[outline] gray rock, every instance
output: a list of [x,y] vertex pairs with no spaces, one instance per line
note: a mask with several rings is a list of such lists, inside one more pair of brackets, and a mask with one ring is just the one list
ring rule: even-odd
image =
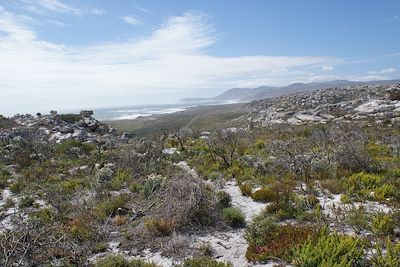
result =
[[82,117],[87,118],[91,117],[94,113],[92,110],[82,110],[81,109],[80,114]]

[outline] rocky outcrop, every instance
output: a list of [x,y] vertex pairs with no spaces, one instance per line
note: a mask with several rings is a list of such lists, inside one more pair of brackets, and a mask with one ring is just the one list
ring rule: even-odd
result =
[[302,92],[280,97],[253,102],[249,104],[252,112],[243,116],[241,119],[245,119],[256,125],[266,125],[287,123],[296,125],[314,123],[325,123],[331,121],[347,121],[372,119],[379,122],[385,120],[398,121],[400,118],[400,84],[396,85],[383,85],[375,86],[369,85],[340,88],[334,88],[309,92]]
[[15,123],[14,126],[0,132],[0,138],[3,140],[10,140],[20,136],[28,130],[36,130],[44,136],[49,141],[58,143],[64,140],[77,140],[92,143],[97,142],[99,138],[103,138],[107,139],[107,136],[114,135],[115,129],[106,124],[100,122],[93,117],[92,117],[94,111],[84,110],[77,114],[60,114],[56,111],[52,111],[47,115],[37,114],[36,117],[29,114],[23,115],[19,114],[9,119]]

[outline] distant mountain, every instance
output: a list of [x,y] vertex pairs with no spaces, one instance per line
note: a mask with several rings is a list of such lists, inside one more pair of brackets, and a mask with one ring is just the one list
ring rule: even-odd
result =
[[372,81],[362,82],[343,80],[339,80],[324,82],[300,83],[295,83],[282,87],[277,87],[263,86],[255,88],[236,88],[230,89],[215,97],[209,98],[185,98],[180,100],[181,103],[203,103],[221,101],[235,101],[248,102],[268,98],[277,97],[297,92],[314,91],[323,89],[336,88],[359,85],[384,85],[400,83],[400,79],[395,80],[390,80]]

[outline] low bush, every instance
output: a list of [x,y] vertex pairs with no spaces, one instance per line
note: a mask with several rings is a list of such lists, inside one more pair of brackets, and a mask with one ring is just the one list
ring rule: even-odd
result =
[[331,267],[354,266],[363,266],[364,248],[363,242],[356,237],[348,236],[344,236],[336,234],[329,234],[327,230],[325,229],[320,232],[318,236],[314,238],[310,238],[298,247],[293,249],[293,258],[292,262],[297,266],[303,267],[314,266],[327,266]]
[[97,243],[94,245],[93,252],[97,254],[100,253],[106,252],[109,246],[108,243],[102,242],[101,243]]
[[392,216],[389,214],[379,213],[375,215],[374,215],[372,219],[372,228],[373,230],[376,234],[381,236],[392,235],[396,226]]
[[148,263],[144,261],[135,259],[131,260],[130,261],[126,259],[121,255],[111,255],[99,260],[95,263],[95,267],[157,267],[159,266],[153,263]]
[[212,257],[201,257],[197,258],[188,259],[179,267],[233,267],[232,263],[228,262],[220,262],[211,258]]
[[222,215],[224,219],[229,225],[233,227],[237,227],[244,226],[245,224],[245,217],[243,213],[240,209],[231,207],[227,207],[229,208],[224,208],[222,211]]
[[321,180],[320,183],[321,187],[327,190],[332,194],[338,194],[343,192],[344,190],[341,180],[333,179],[327,179],[325,180]]
[[371,258],[371,262],[372,266],[377,267],[395,267],[400,266],[400,241],[395,244],[392,243],[389,238],[388,238],[386,242],[386,253],[383,253],[382,246],[383,248],[383,244],[379,243],[376,244],[374,248],[375,248],[375,252],[373,254]]
[[290,262],[292,258],[293,250],[294,249],[305,242],[314,234],[314,230],[310,227],[301,226],[293,225],[270,225],[272,231],[266,233],[262,236],[257,238],[257,243],[250,242],[246,252],[246,258],[251,261],[258,261],[262,262],[273,259],[278,258],[283,259],[286,261]]
[[157,218],[153,219],[149,219],[145,221],[145,226],[147,230],[151,233],[155,235],[164,236],[166,236],[172,233],[172,232],[176,226],[176,222],[175,221],[171,219],[161,218]]
[[250,183],[248,182],[245,182],[241,183],[239,187],[242,195],[245,196],[251,196],[252,194],[252,187]]
[[70,123],[74,123],[80,121],[82,117],[80,115],[76,114],[61,114],[60,116],[61,120],[63,120],[65,122]]
[[275,200],[276,198],[276,192],[273,192],[271,189],[267,188],[263,188],[258,190],[251,194],[252,199],[259,202],[270,202]]
[[94,208],[94,213],[96,217],[100,220],[104,220],[108,218],[113,216],[119,208],[123,208],[128,198],[124,195],[120,195],[112,198],[105,199],[96,204]]
[[219,191],[217,194],[217,199],[219,208],[222,209],[227,208],[231,206],[231,197],[227,192],[223,191]]
[[35,202],[35,201],[32,197],[28,196],[26,196],[21,198],[18,205],[20,209],[27,208],[33,206],[33,205]]

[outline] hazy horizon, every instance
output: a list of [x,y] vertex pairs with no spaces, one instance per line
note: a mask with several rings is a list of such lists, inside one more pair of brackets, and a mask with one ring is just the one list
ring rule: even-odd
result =
[[399,20],[400,1],[347,1],[323,2],[314,0],[305,2],[283,1],[254,1],[250,2],[212,1],[132,1],[122,0],[117,3],[109,1],[47,0],[16,0],[12,1],[0,1],[0,114],[31,113],[47,111],[51,109],[66,110],[152,104],[171,104],[185,97],[212,97],[234,87],[282,86],[297,82],[316,82],[342,79],[358,81],[395,79],[400,77]]

